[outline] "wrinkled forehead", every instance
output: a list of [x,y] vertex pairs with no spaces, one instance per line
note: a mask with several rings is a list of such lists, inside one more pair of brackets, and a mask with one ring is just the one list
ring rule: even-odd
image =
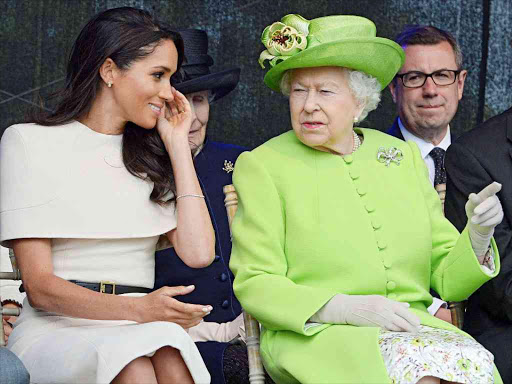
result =
[[405,53],[405,62],[400,72],[403,73],[413,71],[418,71],[428,73],[443,69],[457,70],[455,54],[451,46],[447,41],[432,45],[421,45],[417,44],[413,45],[409,45],[404,49]]
[[188,93],[185,95],[186,97],[203,96],[207,96],[209,95],[211,91],[209,90],[201,90],[199,91]]
[[346,84],[346,69],[342,67],[333,66],[329,67],[322,67],[300,68],[291,70],[291,82],[306,85],[323,85],[328,83],[341,86]]

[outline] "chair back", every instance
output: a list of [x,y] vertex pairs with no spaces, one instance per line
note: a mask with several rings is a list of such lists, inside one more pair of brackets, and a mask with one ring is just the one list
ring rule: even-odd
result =
[[[249,380],[250,384],[265,384],[265,373],[260,354],[260,327],[258,321],[251,315],[243,310],[246,338],[246,342],[248,355],[249,371]],[[238,205],[238,197],[234,185],[231,184],[224,186],[223,191],[226,199],[224,200],[227,213],[230,230]]]

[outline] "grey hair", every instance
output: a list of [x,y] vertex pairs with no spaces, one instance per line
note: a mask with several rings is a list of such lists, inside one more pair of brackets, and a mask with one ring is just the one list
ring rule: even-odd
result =
[[[358,105],[363,105],[363,108],[357,122],[360,122],[367,117],[368,113],[376,109],[381,99],[381,86],[378,80],[374,77],[365,73],[347,68],[342,68],[347,72],[349,89],[357,101]],[[289,97],[291,88],[291,76],[292,70],[286,70],[281,78],[280,89],[284,95]]]

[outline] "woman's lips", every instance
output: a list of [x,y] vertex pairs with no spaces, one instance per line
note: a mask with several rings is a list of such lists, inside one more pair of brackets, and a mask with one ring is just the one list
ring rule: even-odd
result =
[[324,124],[320,122],[316,122],[317,121],[313,122],[306,122],[302,123],[303,126],[307,129],[308,129],[312,130],[317,129],[323,126]]
[[150,103],[149,105],[151,109],[156,115],[156,116],[160,116],[160,115],[162,111],[162,107],[157,105],[153,104]]

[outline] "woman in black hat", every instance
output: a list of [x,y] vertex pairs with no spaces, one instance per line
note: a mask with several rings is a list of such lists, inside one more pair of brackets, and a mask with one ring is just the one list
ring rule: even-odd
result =
[[233,275],[228,267],[231,249],[230,233],[224,203],[223,186],[232,183],[232,172],[235,161],[244,148],[212,141],[208,139],[206,134],[209,115],[210,103],[220,99],[233,90],[239,81],[240,68],[233,68],[216,72],[209,71],[214,61],[208,54],[208,38],[205,31],[195,29],[179,30],[184,41],[185,51],[185,59],[181,68],[171,79],[172,85],[187,98],[191,106],[193,120],[189,135],[189,140],[194,156],[194,164],[215,232],[216,241],[214,262],[208,268],[194,269],[186,266],[172,249],[163,250],[156,253],[155,289],[166,286],[194,285],[196,290],[179,298],[188,303],[208,303],[214,308],[201,324],[188,330],[190,336],[194,339],[212,377],[212,383],[224,383],[247,382],[248,372],[246,346],[228,343],[238,338],[243,325],[242,310],[240,304],[234,295],[232,287]]

